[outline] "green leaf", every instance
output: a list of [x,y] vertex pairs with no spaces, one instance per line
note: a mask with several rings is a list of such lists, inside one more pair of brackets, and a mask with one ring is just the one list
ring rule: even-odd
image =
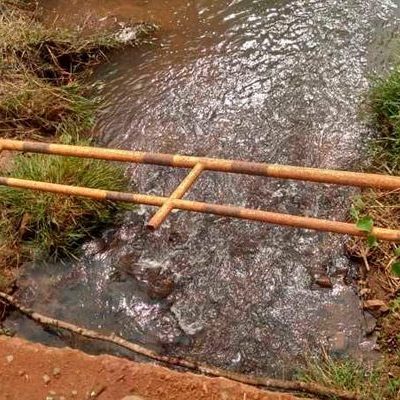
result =
[[392,270],[393,274],[397,276],[398,277],[400,277],[400,262],[398,261],[397,261],[392,264]]
[[365,232],[371,232],[373,228],[374,223],[373,219],[369,216],[365,216],[365,217],[360,218],[357,223],[357,228]]
[[367,244],[369,248],[371,248],[379,246],[379,244],[377,238],[373,235],[368,235],[367,240]]
[[395,248],[394,253],[396,257],[400,257],[400,247],[396,247],[398,248]]

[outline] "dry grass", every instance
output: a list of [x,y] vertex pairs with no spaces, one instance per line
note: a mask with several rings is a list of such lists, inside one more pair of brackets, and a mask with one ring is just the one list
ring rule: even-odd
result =
[[[384,242],[369,244],[363,239],[353,239],[348,246],[350,255],[359,258],[362,266],[360,283],[363,289],[362,296],[364,300],[371,299],[379,299],[388,305],[388,312],[381,314],[378,323],[380,330],[379,345],[384,352],[386,372],[396,377],[400,376],[400,313],[396,306],[400,300],[400,278],[394,268],[395,264],[400,261],[400,255],[399,244]],[[400,171],[400,66],[393,69],[388,75],[374,80],[371,88],[366,97],[364,108],[364,114],[371,126],[375,128],[379,137],[371,143],[370,151],[371,161],[369,171],[393,175],[399,175]],[[392,191],[365,190],[360,197],[355,199],[352,210],[352,215],[369,217],[373,220],[374,226],[386,227],[394,229],[400,229],[400,190]],[[383,398],[392,399],[400,399],[400,382],[397,378],[390,388],[394,394]]]
[[[0,0],[0,132],[1,136],[37,137],[57,134],[57,126],[67,118],[81,124],[85,124],[84,128],[88,128],[93,111],[96,106],[95,102],[87,99],[87,90],[82,79],[87,72],[89,67],[105,59],[105,52],[123,46],[113,32],[97,32],[82,36],[81,32],[45,27],[36,20],[32,12],[20,9],[21,5],[29,6],[30,1],[8,1]],[[139,36],[129,44],[137,44],[140,39],[153,31],[154,27],[143,23],[142,28],[137,30]],[[15,3],[19,6],[10,6]]]
[[[367,242],[361,238],[353,238],[347,246],[351,255],[360,259],[364,264],[367,274],[371,268],[381,271],[380,282],[381,286],[386,292],[389,298],[395,296],[400,289],[400,278],[392,273],[392,265],[397,259],[395,253],[398,246],[394,243],[383,241],[373,246],[369,246]],[[361,215],[369,215],[373,220],[375,226],[395,229],[399,229],[400,225],[400,190],[388,192],[389,191],[365,190],[360,198],[357,198],[352,207],[356,207]]]
[[[375,128],[380,136],[372,142],[370,147],[371,161],[370,171],[395,175],[399,175],[400,171],[400,66],[397,66],[386,76],[375,79],[370,90],[367,95],[364,106],[364,114],[371,126]],[[355,240],[350,246],[351,254],[362,258],[368,271],[371,267],[380,271],[383,285],[389,298],[396,297],[400,289],[400,278],[393,273],[392,266],[397,258],[395,253],[397,247],[394,243],[383,242],[371,247],[362,240]],[[360,198],[355,199],[353,207],[357,214],[371,217],[375,226],[388,227],[395,229],[400,229],[400,190],[390,192],[386,191],[365,190]]]

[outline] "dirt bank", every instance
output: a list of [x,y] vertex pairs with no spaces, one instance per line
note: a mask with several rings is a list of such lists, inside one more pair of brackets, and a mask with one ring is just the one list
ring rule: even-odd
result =
[[17,338],[4,337],[0,338],[0,400],[35,400],[50,399],[54,400],[69,399],[77,399],[81,400],[95,398],[101,400],[118,400],[128,396],[140,396],[134,400],[186,400],[190,399],[199,400],[295,400],[293,396],[261,391],[251,387],[219,378],[212,378],[186,373],[181,373],[151,364],[141,364],[110,356],[91,356],[75,350],[51,348],[38,344],[32,344]]

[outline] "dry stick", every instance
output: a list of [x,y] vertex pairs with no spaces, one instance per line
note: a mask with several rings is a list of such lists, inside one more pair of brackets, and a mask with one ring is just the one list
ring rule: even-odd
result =
[[46,316],[35,312],[31,309],[20,304],[13,296],[0,292],[0,298],[12,306],[31,319],[43,325],[59,328],[88,338],[102,341],[112,343],[136,353],[166,364],[183,367],[217,377],[221,377],[242,383],[254,386],[261,386],[280,390],[289,391],[302,392],[325,397],[334,397],[346,400],[361,400],[362,398],[356,393],[328,388],[320,384],[291,381],[246,375],[227,371],[200,363],[183,359],[158,354],[153,351],[134,343],[128,341],[114,334],[108,335],[104,335],[95,331],[89,330],[70,323],[52,318]]

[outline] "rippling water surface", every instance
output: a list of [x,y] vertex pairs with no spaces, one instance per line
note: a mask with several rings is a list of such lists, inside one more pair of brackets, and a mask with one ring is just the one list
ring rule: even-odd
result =
[[[101,89],[106,101],[99,123],[100,141],[107,146],[139,150],[211,156],[306,166],[357,169],[363,158],[363,146],[371,133],[359,122],[357,112],[361,93],[366,89],[368,73],[385,65],[394,33],[398,27],[396,2],[385,0],[245,0],[147,1],[139,2],[90,0],[80,7],[102,16],[152,19],[162,26],[158,40],[144,48],[121,51],[95,74],[105,82]],[[114,331],[167,352],[242,371],[261,371],[277,375],[291,370],[306,352],[319,350],[323,346],[339,354],[369,354],[374,340],[365,336],[372,322],[361,312],[355,290],[343,282],[353,269],[343,250],[344,239],[333,235],[189,213],[173,213],[160,230],[154,233],[147,232],[143,226],[155,210],[140,208],[138,213],[127,213],[122,228],[105,232],[102,238],[85,245],[85,254],[76,262],[66,265],[34,266],[27,270],[20,296],[37,309],[86,326]],[[187,198],[334,219],[344,219],[353,190],[332,186],[205,172]],[[158,167],[131,165],[127,172],[139,192],[168,195],[187,172]],[[26,336],[44,339],[15,316],[8,321],[11,326],[19,326]],[[316,275],[332,276],[333,289],[319,288],[314,282]],[[64,1],[52,1],[48,6],[57,6],[56,12],[63,12]]]

